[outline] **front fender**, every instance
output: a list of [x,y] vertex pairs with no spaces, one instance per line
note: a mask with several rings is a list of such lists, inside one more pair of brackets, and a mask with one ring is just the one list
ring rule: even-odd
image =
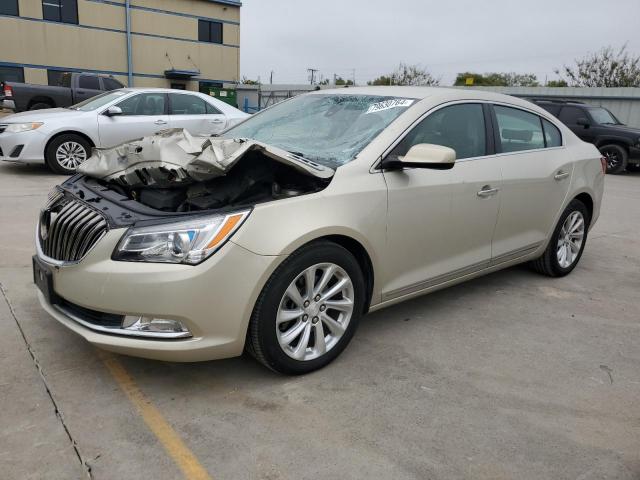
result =
[[86,137],[91,141],[94,146],[99,146],[100,144],[98,135],[97,128],[93,131],[85,127],[78,127],[66,125],[61,125],[52,129],[48,132],[46,140],[44,145],[48,145],[51,140],[55,137],[61,134],[79,134]]

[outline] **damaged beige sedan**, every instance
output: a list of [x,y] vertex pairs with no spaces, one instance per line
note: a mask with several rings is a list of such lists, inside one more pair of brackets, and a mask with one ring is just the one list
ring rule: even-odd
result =
[[194,137],[182,130],[171,130],[106,150],[99,150],[79,168],[81,172],[53,190],[39,217],[33,266],[40,304],[57,320],[98,347],[125,354],[170,361],[197,361],[239,356],[245,349],[270,369],[289,374],[306,373],[330,363],[350,343],[362,314],[518,263],[529,262],[541,273],[555,277],[569,274],[582,257],[589,231],[599,216],[604,181],[603,162],[596,148],[583,142],[547,112],[526,101],[493,93],[418,87],[373,87],[318,91],[277,104],[216,137]]

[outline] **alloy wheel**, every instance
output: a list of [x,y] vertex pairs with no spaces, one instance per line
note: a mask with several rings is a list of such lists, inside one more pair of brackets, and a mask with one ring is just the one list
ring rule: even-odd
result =
[[579,254],[583,243],[585,232],[585,222],[583,214],[578,211],[573,211],[565,220],[559,234],[557,245],[557,259],[561,268],[568,268],[573,265]]
[[335,347],[347,329],[354,311],[354,287],[351,279],[344,269],[334,263],[320,263],[307,268],[294,279],[285,292],[280,302],[276,319],[276,332],[279,345],[288,356],[300,361],[312,360],[323,355]]
[[604,150],[603,154],[606,160],[608,168],[612,170],[616,169],[620,164],[621,160],[619,155],[617,151],[611,150]]
[[87,159],[87,152],[81,144],[73,141],[70,141],[60,144],[56,151],[56,160],[61,167],[70,170],[74,170]]

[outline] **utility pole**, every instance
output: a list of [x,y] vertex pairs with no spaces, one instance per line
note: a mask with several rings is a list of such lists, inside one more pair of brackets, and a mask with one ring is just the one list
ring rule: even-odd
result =
[[353,70],[352,78],[353,82],[353,86],[357,85],[356,84],[356,70],[355,68],[351,70]]
[[274,71],[272,70],[271,69],[270,76],[270,84],[273,84],[273,75]]
[[130,11],[131,9],[130,0],[126,0],[125,5],[125,26],[126,30],[127,52],[127,65],[128,87],[134,87],[133,71],[132,50],[131,20],[131,15]]
[[307,71],[310,72],[310,84],[313,85],[315,80],[315,73],[318,72],[318,69],[310,68],[308,68]]
[[335,87],[337,79],[337,74],[334,73],[333,76],[333,84]]

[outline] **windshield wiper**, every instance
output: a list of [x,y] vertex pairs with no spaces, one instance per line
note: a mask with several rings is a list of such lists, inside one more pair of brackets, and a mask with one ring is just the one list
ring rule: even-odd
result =
[[288,151],[288,153],[301,158],[305,159],[305,155],[301,152],[293,151]]

